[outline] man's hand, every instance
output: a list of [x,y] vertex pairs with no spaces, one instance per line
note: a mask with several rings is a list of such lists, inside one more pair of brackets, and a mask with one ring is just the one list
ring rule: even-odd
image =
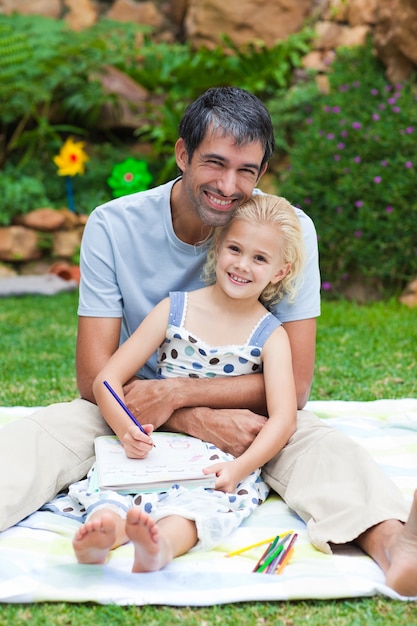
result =
[[124,386],[125,401],[129,409],[141,423],[151,423],[156,430],[168,420],[177,407],[178,400],[175,394],[175,385],[176,379],[154,380],[144,380],[134,379]]
[[266,418],[247,409],[213,409],[204,407],[178,409],[164,425],[164,430],[176,432],[183,432],[213,444],[222,450],[238,457],[249,447],[266,422]]

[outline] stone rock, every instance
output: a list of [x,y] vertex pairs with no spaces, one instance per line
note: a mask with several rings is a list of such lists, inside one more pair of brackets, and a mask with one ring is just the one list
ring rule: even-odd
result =
[[278,41],[283,40],[290,34],[300,30],[311,10],[312,0],[276,0],[272,2],[266,2],[262,0],[210,0],[189,0],[185,21],[185,36],[194,48],[205,46],[212,48],[221,42],[220,35],[225,32],[237,47],[241,47],[248,43],[261,40],[268,46],[272,46]]
[[133,0],[116,0],[111,8],[108,12],[106,17],[110,19],[122,22],[132,22],[156,28],[160,28],[163,22],[163,18],[154,3],[150,1],[140,2],[136,2]]
[[65,221],[65,216],[63,213],[52,208],[38,208],[24,215],[16,216],[13,221],[14,224],[25,226],[34,229],[46,232],[54,231],[62,227]]
[[329,21],[342,22],[347,22],[348,16],[349,2],[346,0],[330,0],[324,4],[326,5],[322,13],[322,19]]
[[14,276],[18,275],[17,274],[17,272],[11,267],[2,263],[0,263],[0,278],[6,278]]
[[9,14],[14,12],[25,15],[41,15],[52,18],[59,18],[61,13],[61,4],[60,0],[2,0],[0,7],[0,13]]
[[92,0],[64,0],[64,4],[70,10],[65,16],[65,20],[72,30],[78,31],[93,26],[97,20],[98,16],[98,11]]
[[370,27],[367,25],[360,25],[350,28],[345,28],[339,41],[337,46],[344,46],[349,47],[361,45],[365,45],[367,36],[370,32]]
[[347,22],[353,27],[366,24],[376,24],[378,17],[378,8],[379,0],[350,0],[346,2],[347,8]]
[[73,230],[61,231],[56,231],[53,235],[53,255],[56,257],[72,258],[79,250],[82,237],[82,229],[71,229]]
[[417,64],[417,0],[398,0],[394,3],[390,0],[379,0],[378,20],[374,30],[374,43],[378,56],[387,68],[387,78],[393,83],[408,79]]
[[400,302],[411,308],[417,307],[417,278],[412,280],[403,293],[399,299]]
[[101,82],[105,93],[115,95],[117,100],[117,104],[106,103],[102,108],[98,123],[99,127],[104,129],[118,127],[132,128],[136,129],[143,122],[146,108],[146,103],[149,97],[148,91],[120,70],[111,66],[107,66],[105,73],[94,77]]
[[0,227],[0,260],[7,261],[23,261],[34,260],[40,258],[42,254],[38,244],[38,236],[37,231],[21,226]]

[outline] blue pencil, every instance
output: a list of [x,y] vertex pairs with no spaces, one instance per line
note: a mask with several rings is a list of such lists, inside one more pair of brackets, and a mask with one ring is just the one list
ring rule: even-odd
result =
[[107,381],[103,381],[103,383],[126,413],[130,418],[133,422],[141,431],[143,433],[149,437],[148,433],[146,433],[146,432],[142,426],[131,412],[126,405],[118,395],[113,389]]

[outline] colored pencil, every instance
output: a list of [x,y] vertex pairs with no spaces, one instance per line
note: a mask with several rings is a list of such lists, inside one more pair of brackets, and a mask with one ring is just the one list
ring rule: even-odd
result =
[[277,575],[281,573],[285,566],[288,562],[291,556],[293,549],[294,544],[298,536],[296,532],[292,537],[289,543],[281,557],[278,563],[276,573]]
[[250,545],[237,549],[226,554],[225,556],[230,557],[241,554],[242,553],[252,549],[273,541],[275,537],[271,537],[269,538]]

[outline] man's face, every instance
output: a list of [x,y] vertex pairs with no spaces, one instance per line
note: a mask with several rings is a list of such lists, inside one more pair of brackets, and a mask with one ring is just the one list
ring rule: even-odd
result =
[[264,154],[262,144],[258,141],[242,145],[236,145],[234,138],[216,133],[208,133],[203,141],[195,151],[190,162],[183,140],[179,139],[176,145],[177,162],[183,173],[182,182],[187,198],[203,224],[215,227],[224,225],[228,222],[233,211],[241,204],[251,197],[254,187],[265,170],[266,164],[261,171],[261,165]]

